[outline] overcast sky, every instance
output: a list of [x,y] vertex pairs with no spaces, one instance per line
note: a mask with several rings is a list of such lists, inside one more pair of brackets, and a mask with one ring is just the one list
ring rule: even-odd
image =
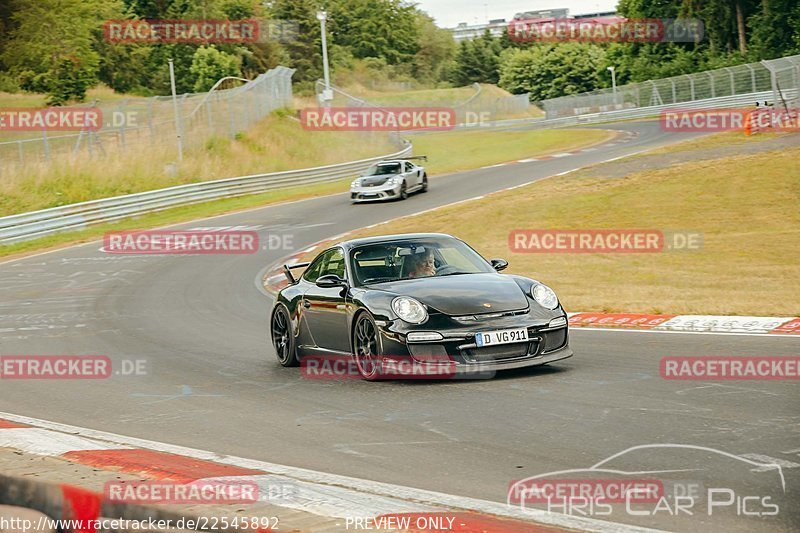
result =
[[616,6],[619,0],[415,0],[421,9],[425,11],[435,19],[438,26],[443,27],[454,27],[460,22],[466,22],[470,24],[484,23],[491,19],[504,19],[509,20],[519,12],[558,8],[568,8],[571,15],[613,10]]

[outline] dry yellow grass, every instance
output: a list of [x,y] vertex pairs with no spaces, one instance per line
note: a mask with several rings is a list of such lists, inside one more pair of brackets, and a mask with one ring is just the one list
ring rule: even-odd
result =
[[218,137],[209,139],[203,146],[186,151],[184,162],[178,166],[173,164],[176,158],[175,145],[142,145],[139,149],[110,155],[104,158],[91,158],[85,154],[50,165],[29,163],[19,172],[5,174],[0,182],[0,216],[100,198],[133,193],[176,185],[250,174],[278,171],[344,162],[393,152],[398,149],[389,143],[387,135],[358,132],[314,132],[303,130],[298,122],[287,116],[273,115],[233,140]]
[[[800,315],[800,170],[800,148],[686,163],[658,170],[644,170],[620,179],[592,177],[585,171],[546,180],[508,192],[496,193],[484,199],[402,219],[359,232],[355,236],[424,231],[453,233],[469,242],[486,257],[506,257],[512,264],[508,271],[541,279],[556,289],[567,310],[795,316]],[[508,233],[516,228],[565,229],[639,228],[662,230],[687,230],[703,233],[704,242],[701,250],[650,254],[511,254],[508,245]],[[602,165],[593,175],[602,175]]]

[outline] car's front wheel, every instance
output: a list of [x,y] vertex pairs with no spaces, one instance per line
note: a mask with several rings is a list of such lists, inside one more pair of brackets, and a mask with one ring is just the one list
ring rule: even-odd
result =
[[403,181],[401,185],[399,196],[400,201],[401,200],[406,200],[408,197],[407,187],[405,181]]
[[376,323],[369,313],[365,312],[357,316],[353,332],[353,352],[357,367],[359,372],[364,379],[372,381],[380,378],[380,352],[378,338],[378,331]]
[[279,363],[285,367],[293,367],[299,364],[296,353],[295,342],[292,326],[288,310],[284,305],[278,304],[272,314],[271,327],[271,333],[272,341]]

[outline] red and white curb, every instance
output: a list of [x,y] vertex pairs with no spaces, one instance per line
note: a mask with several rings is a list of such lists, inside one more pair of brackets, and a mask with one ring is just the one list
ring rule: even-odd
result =
[[622,329],[670,332],[710,333],[800,335],[800,317],[768,317],[746,316],[694,315],[643,314],[629,313],[603,313],[583,312],[583,313],[568,313],[570,326],[576,328]]
[[641,532],[653,530],[587,518],[518,507],[500,503],[320,472],[119,435],[12,414],[0,412],[0,446],[42,456],[56,457],[100,469],[133,474],[143,478],[188,483],[199,481],[242,483],[253,482],[259,484],[260,494],[267,494],[272,486],[290,486],[294,489],[278,497],[268,497],[269,504],[333,518],[369,518],[375,520],[389,516],[446,516],[455,518],[455,525],[451,531],[505,533],[552,533],[562,528],[601,532]]

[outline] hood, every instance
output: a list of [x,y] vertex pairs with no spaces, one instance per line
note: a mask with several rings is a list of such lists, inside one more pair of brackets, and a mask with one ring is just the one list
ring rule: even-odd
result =
[[528,298],[512,277],[494,273],[479,273],[403,280],[378,284],[373,287],[404,296],[409,296],[442,313],[452,316],[523,310],[529,307]]
[[389,179],[394,177],[399,174],[381,174],[383,175],[367,176],[363,176],[359,178],[360,182],[360,186],[377,186],[382,185]]

